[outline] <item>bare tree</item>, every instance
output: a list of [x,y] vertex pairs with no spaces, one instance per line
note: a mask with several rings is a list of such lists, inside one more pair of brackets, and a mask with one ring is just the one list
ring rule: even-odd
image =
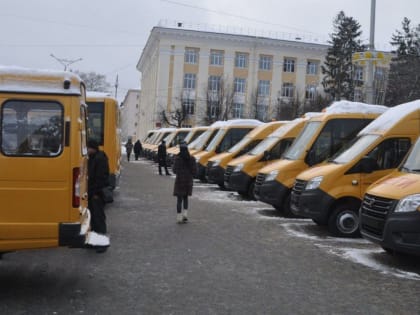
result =
[[202,120],[204,124],[209,125],[214,122],[220,120],[227,120],[231,118],[232,109],[234,101],[234,92],[233,85],[224,78],[223,77],[211,76],[206,87],[204,91],[205,99],[205,107]]
[[165,125],[174,127],[179,128],[183,126],[183,124],[190,116],[195,114],[196,109],[195,98],[192,96],[190,91],[182,89],[179,96],[175,98],[171,106],[171,110],[162,109],[164,106],[160,106],[161,110],[159,112],[159,120]]
[[111,87],[111,84],[106,81],[106,77],[105,75],[94,72],[85,72],[75,71],[76,74],[80,76],[80,77],[84,82],[88,91],[109,92]]

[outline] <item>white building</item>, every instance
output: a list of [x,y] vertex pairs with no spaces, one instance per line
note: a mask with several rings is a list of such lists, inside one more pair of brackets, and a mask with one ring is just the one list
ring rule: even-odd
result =
[[224,107],[229,103],[228,118],[257,118],[266,122],[273,118],[276,107],[281,103],[298,99],[301,103],[310,100],[323,91],[321,84],[322,79],[321,68],[328,46],[323,44],[305,42],[301,40],[282,40],[262,37],[192,30],[186,29],[179,24],[180,28],[157,27],[153,28],[136,68],[141,72],[141,81],[142,95],[140,104],[141,112],[138,131],[142,137],[147,129],[153,129],[161,123],[161,113],[163,109],[167,113],[177,108],[183,108],[188,115],[188,119],[182,125],[191,126],[204,124],[207,118],[215,117],[223,110],[220,98],[225,97]]
[[121,112],[121,122],[120,120],[122,141],[125,142],[130,137],[134,140],[138,138],[139,133],[138,133],[141,128],[139,125],[140,119],[140,107],[141,91],[138,89],[129,89],[122,103]]

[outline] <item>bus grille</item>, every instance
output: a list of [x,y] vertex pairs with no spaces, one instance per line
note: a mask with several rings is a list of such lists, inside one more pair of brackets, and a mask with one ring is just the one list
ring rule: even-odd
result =
[[256,176],[255,186],[259,186],[262,185],[265,180],[266,174],[262,173],[258,173],[257,178]]
[[361,205],[361,229],[365,231],[378,237],[382,237],[383,233],[383,230],[387,216],[391,212],[397,201],[392,199],[385,198],[379,197],[373,195],[365,194],[364,198]]
[[225,182],[229,182],[230,176],[233,171],[234,167],[232,166],[227,166],[227,167],[224,173],[224,180]]
[[307,181],[296,179],[295,182],[293,189],[293,192],[296,196],[300,196],[303,190],[304,190],[307,183]]

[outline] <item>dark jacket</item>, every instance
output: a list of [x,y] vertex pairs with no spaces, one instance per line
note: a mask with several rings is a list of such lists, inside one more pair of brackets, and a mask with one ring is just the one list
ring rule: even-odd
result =
[[157,157],[158,155],[158,160],[159,164],[167,165],[166,164],[166,158],[167,154],[166,149],[166,145],[161,143],[158,147],[158,152]]
[[174,165],[173,165],[172,169],[176,176],[173,195],[176,196],[192,196],[193,178],[197,172],[195,158],[191,156],[187,159],[182,158],[178,153],[175,159]]
[[95,154],[89,155],[88,164],[88,194],[89,200],[95,195],[102,196],[102,188],[103,188],[109,185],[109,169],[108,158],[103,151],[97,151]]
[[130,154],[132,152],[133,146],[132,142],[130,141],[128,141],[125,146],[126,150],[126,153]]
[[140,141],[138,140],[137,140],[134,145],[134,153],[136,154],[140,154],[142,150],[142,146]]

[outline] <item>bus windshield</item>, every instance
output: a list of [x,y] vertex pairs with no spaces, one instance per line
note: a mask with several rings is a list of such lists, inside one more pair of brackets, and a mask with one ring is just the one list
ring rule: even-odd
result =
[[313,121],[315,122],[310,122],[305,126],[304,130],[300,133],[298,137],[293,143],[291,147],[289,148],[284,156],[286,159],[295,160],[299,159],[302,155],[306,149],[307,146],[309,142],[312,138],[314,134],[318,131],[319,127],[321,124],[321,122],[317,122]]
[[227,130],[225,129],[220,129],[217,133],[216,135],[206,148],[205,150],[209,152],[215,150],[218,144],[223,138]]
[[338,153],[336,157],[332,159],[332,162],[339,164],[343,164],[351,162],[353,160],[367,148],[379,138],[379,136],[377,135],[371,135],[367,134],[355,139],[355,141],[354,142],[350,142],[349,146],[343,151],[340,153]]
[[88,108],[88,122],[89,138],[94,140],[98,142],[100,146],[104,145],[104,102],[87,102]]
[[413,147],[406,160],[403,164],[401,168],[401,171],[403,171],[411,173],[420,173],[420,138],[419,138]]
[[269,137],[267,138],[256,146],[249,154],[251,155],[255,155],[255,156],[260,154],[267,150],[271,149],[271,147],[279,141],[279,138],[277,137]]

